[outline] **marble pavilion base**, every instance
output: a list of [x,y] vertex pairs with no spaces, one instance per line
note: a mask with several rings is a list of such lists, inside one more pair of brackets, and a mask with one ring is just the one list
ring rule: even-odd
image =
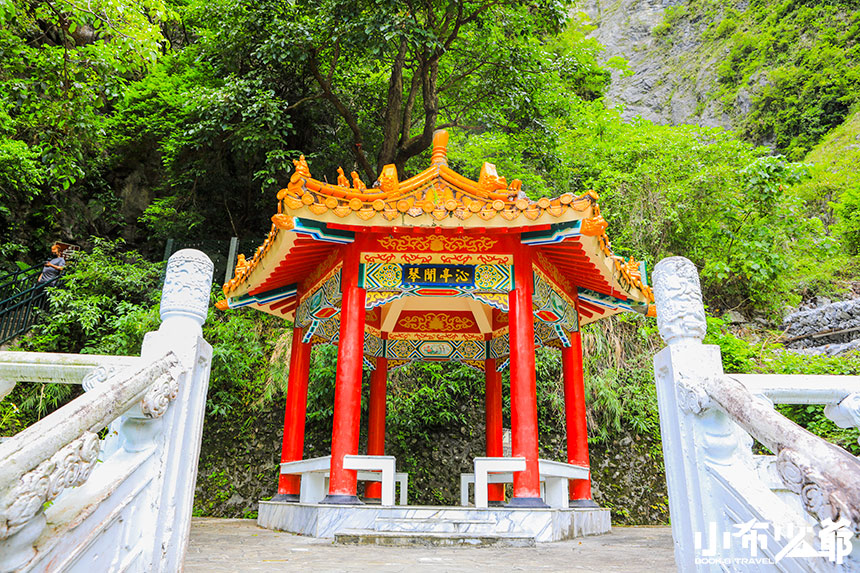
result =
[[610,510],[601,508],[579,508],[563,509],[443,507],[439,506],[404,506],[382,507],[377,505],[347,506],[260,501],[257,523],[260,527],[322,538],[333,538],[336,533],[347,530],[403,531],[416,532],[487,535],[498,534],[520,534],[534,537],[535,542],[550,542],[610,532]]

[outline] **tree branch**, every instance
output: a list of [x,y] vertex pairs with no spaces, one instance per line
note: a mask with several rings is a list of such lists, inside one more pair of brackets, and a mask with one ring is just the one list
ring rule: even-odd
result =
[[355,157],[357,162],[368,178],[372,181],[376,180],[376,175],[366,156],[363,148],[364,144],[361,132],[355,117],[337,96],[333,91],[331,85],[322,74],[319,69],[316,51],[312,49],[309,59],[309,66],[313,76],[323,91],[322,96],[334,105],[335,108],[347,124],[353,134],[353,147],[351,151]]
[[295,109],[304,103],[313,100],[323,98],[326,96],[322,94],[316,94],[302,98],[294,103],[284,108],[285,111],[289,111]]
[[384,166],[393,162],[398,142],[398,137],[401,133],[403,84],[403,69],[408,45],[407,39],[404,35],[400,41],[399,49],[393,63],[389,83],[385,114],[383,122],[383,141],[379,153],[377,163],[377,173],[381,173]]
[[401,126],[401,132],[398,146],[402,145],[410,136],[412,123],[412,113],[419,88],[421,84],[421,76],[420,67],[413,72],[409,93],[407,97],[407,101],[403,111],[403,118]]
[[438,113],[438,99],[437,82],[439,53],[435,52],[427,57],[421,71],[422,91],[424,110],[424,126],[421,134],[408,139],[399,146],[395,161],[398,166],[403,165],[410,158],[420,153],[429,147],[432,142],[433,133],[435,130]]
[[333,79],[333,77],[340,54],[340,43],[338,39],[335,43],[335,47],[331,62],[330,63],[330,68],[327,77],[327,82],[330,86]]

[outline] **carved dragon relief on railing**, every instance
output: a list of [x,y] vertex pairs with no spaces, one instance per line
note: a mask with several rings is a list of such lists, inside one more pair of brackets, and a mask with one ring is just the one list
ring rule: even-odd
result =
[[18,485],[7,494],[0,504],[0,540],[18,532],[41,511],[45,503],[52,501],[65,489],[82,485],[88,478],[97,460],[100,449],[98,435],[92,432],[85,432],[82,436],[63,447],[47,460],[22,476]]

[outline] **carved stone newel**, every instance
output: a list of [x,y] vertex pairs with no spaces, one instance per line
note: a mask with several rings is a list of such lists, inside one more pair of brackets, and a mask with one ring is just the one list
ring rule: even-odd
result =
[[666,343],[672,345],[688,342],[702,342],[706,332],[706,322],[698,273],[694,264],[686,258],[677,256],[663,259],[656,265],[653,274],[655,296],[657,307],[657,317],[659,332]]
[[175,253],[170,257],[167,265],[161,299],[160,314],[162,322],[157,332],[146,333],[141,354],[144,359],[154,359],[169,350],[177,354],[187,368],[192,368],[193,356],[196,340],[202,336],[202,326],[206,318],[211,289],[214,266],[210,259],[202,252],[191,249],[183,249]]
[[191,319],[197,326],[198,333],[206,318],[212,282],[214,266],[211,260],[202,252],[191,249],[183,249],[173,254],[168,261],[161,301],[160,314],[164,325],[174,319]]

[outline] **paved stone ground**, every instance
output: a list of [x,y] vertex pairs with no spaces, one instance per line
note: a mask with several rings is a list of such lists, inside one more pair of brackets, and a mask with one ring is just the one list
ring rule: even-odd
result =
[[254,520],[232,519],[195,518],[192,522],[190,544],[185,563],[185,572],[193,573],[309,571],[320,572],[455,572],[488,571],[495,573],[504,571],[669,572],[675,571],[671,530],[665,527],[614,527],[609,534],[553,543],[540,544],[532,548],[424,548],[357,546],[336,546],[329,540],[317,539],[258,528]]

